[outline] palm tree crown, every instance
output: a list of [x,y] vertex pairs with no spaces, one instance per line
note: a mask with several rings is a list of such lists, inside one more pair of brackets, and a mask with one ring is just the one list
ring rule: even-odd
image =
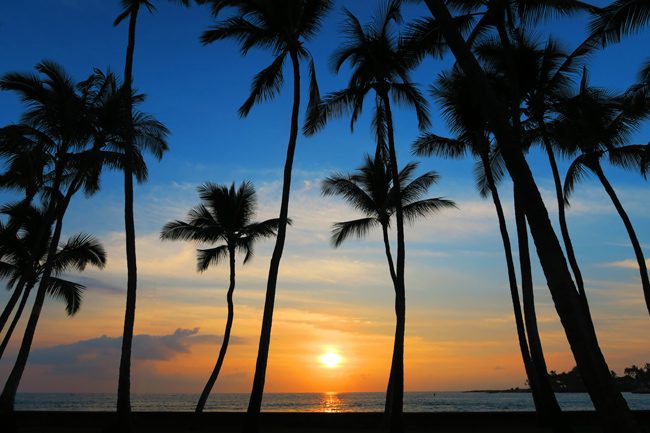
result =
[[234,252],[241,252],[245,254],[244,264],[254,255],[254,244],[257,240],[273,236],[277,229],[278,219],[271,219],[261,222],[251,222],[256,206],[256,194],[252,184],[248,182],[242,182],[236,189],[234,182],[230,186],[207,183],[198,188],[199,195],[202,203],[190,210],[186,221],[176,220],[165,225],[162,230],[161,238],[167,240],[189,240],[204,244],[212,244],[223,242],[223,245],[207,249],[198,249],[197,268],[201,272],[207,270],[210,265],[218,265],[228,254],[230,249]]
[[[332,244],[337,247],[350,237],[362,238],[375,226],[379,225],[388,227],[396,209],[396,195],[388,168],[384,162],[375,160],[366,154],[364,164],[354,174],[348,175],[337,173],[325,179],[322,186],[322,193],[326,196],[332,196],[337,195],[343,197],[350,205],[364,214],[366,218],[344,222],[335,222],[332,234]],[[455,202],[442,198],[420,199],[439,178],[437,172],[431,171],[414,178],[414,173],[417,168],[418,163],[409,163],[400,172],[401,195],[404,217],[408,221],[414,222],[418,217],[423,217],[437,212],[445,208],[455,208]]]

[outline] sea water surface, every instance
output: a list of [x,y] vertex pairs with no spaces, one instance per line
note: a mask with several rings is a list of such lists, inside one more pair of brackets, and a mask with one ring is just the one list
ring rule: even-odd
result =
[[[534,411],[531,393],[443,392],[406,392],[404,398],[404,412],[488,412],[511,411]],[[372,393],[330,393],[269,393],[264,395],[263,411],[274,412],[383,412],[385,394],[380,392]],[[83,411],[115,411],[116,394],[88,393],[19,393],[16,400],[16,410]],[[193,411],[199,395],[192,394],[133,394],[132,399],[133,411]],[[205,410],[210,411],[242,412],[246,410],[248,402],[248,394],[224,394],[212,395]],[[594,410],[586,393],[561,393],[556,395],[563,410]],[[623,393],[631,409],[640,410],[650,410],[650,394]]]

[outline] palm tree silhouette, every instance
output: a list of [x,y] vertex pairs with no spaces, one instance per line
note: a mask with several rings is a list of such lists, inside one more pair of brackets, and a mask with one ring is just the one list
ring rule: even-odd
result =
[[66,303],[67,315],[73,315],[79,310],[85,286],[59,277],[65,272],[71,270],[82,272],[89,265],[102,269],[106,262],[106,255],[103,246],[91,235],[79,234],[72,236],[63,244],[53,244],[55,239],[60,235],[60,224],[58,219],[54,231],[49,230],[43,239],[43,225],[51,227],[45,211],[33,209],[32,215],[26,215],[21,224],[21,231],[26,231],[23,236],[12,239],[2,238],[1,252],[3,257],[7,256],[11,261],[3,263],[12,267],[26,280],[23,298],[10,327],[2,343],[2,352],[6,346],[21,314],[28,296],[35,283],[40,280],[40,283],[15,364],[7,380],[0,396],[1,416],[10,425],[16,393],[25,368],[46,294],[61,299]]
[[604,427],[610,431],[626,430],[630,432],[639,432],[639,428],[620,392],[616,389],[598,342],[593,326],[584,313],[584,305],[577,291],[563,252],[549,219],[548,213],[521,148],[521,134],[512,118],[512,112],[503,106],[488,78],[466,40],[462,36],[445,3],[441,0],[424,0],[427,7],[438,22],[446,41],[460,68],[468,75],[476,97],[476,104],[499,144],[506,167],[514,183],[525,198],[524,209],[552,297],[583,379]]
[[[429,133],[421,135],[412,146],[414,153],[421,156],[435,155],[452,158],[460,158],[469,153],[477,159],[475,171],[477,187],[482,197],[491,196],[496,210],[506,261],[510,291],[520,351],[538,415],[542,424],[557,425],[560,418],[560,408],[550,385],[540,337],[538,332],[528,254],[527,239],[518,235],[522,278],[522,292],[524,315],[522,312],[511,244],[503,208],[497,186],[505,174],[502,160],[497,145],[493,143],[486,122],[482,118],[473,101],[473,92],[466,76],[459,69],[440,75],[432,91],[439,103],[451,130],[458,134],[458,138],[453,139]],[[525,220],[518,219],[518,234],[525,233]],[[517,216],[522,212],[519,206]]]
[[[332,64],[337,74],[345,63],[352,65],[351,77],[347,88],[327,95],[320,104],[310,111],[304,128],[306,134],[313,134],[323,127],[330,118],[350,113],[352,128],[362,111],[364,99],[372,91],[375,95],[375,110],[373,124],[377,141],[376,157],[385,157],[389,162],[390,172],[396,193],[395,208],[397,238],[396,283],[396,301],[395,309],[397,318],[394,347],[386,403],[386,413],[389,417],[392,431],[402,431],[403,385],[404,369],[403,365],[405,314],[405,298],[404,267],[405,263],[404,214],[399,196],[401,192],[392,116],[391,98],[397,103],[405,105],[415,110],[420,128],[426,128],[430,124],[426,101],[415,84],[411,82],[409,74],[421,59],[404,39],[395,34],[391,24],[401,22],[400,1],[391,0],[385,3],[373,22],[364,27],[349,10],[344,10],[346,17],[344,32],[349,40],[332,55]],[[386,139],[389,149],[382,149]]]
[[630,219],[614,189],[603,171],[601,160],[604,156],[608,156],[611,163],[624,167],[637,166],[645,149],[641,146],[625,146],[628,136],[642,120],[650,115],[650,108],[646,102],[640,107],[636,107],[625,99],[615,98],[603,90],[587,87],[585,73],[579,94],[563,101],[557,105],[558,119],[551,125],[553,137],[567,147],[567,151],[578,155],[571,164],[566,175],[564,194],[569,197],[576,185],[585,175],[588,170],[595,174],[610,198],[623,222],[631,242],[638,264],[646,306],[650,315],[650,280],[644,255],[638,237]]
[[201,41],[206,44],[225,39],[234,39],[239,42],[242,55],[246,55],[252,48],[272,49],[274,61],[266,68],[257,74],[252,83],[250,96],[239,109],[239,115],[245,118],[255,104],[271,99],[279,93],[284,82],[283,68],[288,57],[291,61],[293,76],[293,103],[289,139],[284,170],[282,195],[276,243],[270,262],[259,347],[252,390],[247,412],[246,431],[257,432],[266,374],[278,273],[286,238],[292,169],[297,140],[301,95],[300,60],[310,59],[309,66],[310,83],[309,90],[309,107],[315,106],[320,99],[314,62],[304,44],[315,36],[332,4],[332,0],[205,0],[211,4],[213,13],[217,16],[223,8],[230,7],[235,10],[235,15],[216,24],[201,35]]
[[221,369],[228,347],[234,315],[233,296],[235,285],[235,261],[237,252],[245,253],[244,265],[252,258],[254,245],[257,240],[274,236],[279,223],[279,219],[271,219],[261,222],[252,222],[256,206],[256,195],[253,185],[249,182],[244,182],[236,189],[234,183],[230,186],[207,183],[198,188],[201,204],[191,209],[185,222],[178,220],[165,224],[160,235],[163,240],[189,240],[204,244],[223,244],[213,247],[197,250],[197,271],[204,272],[212,265],[217,265],[228,257],[230,268],[230,282],[227,295],[228,314],[223,339],[216,364],[201,394],[195,410],[196,415],[201,414]]
[[[24,282],[24,291],[19,306],[0,346],[0,357],[1,359],[14,330],[21,316],[30,293],[36,282],[42,278],[46,263],[47,243],[43,243],[39,236],[40,229],[46,222],[43,210],[31,207],[23,209],[20,219],[20,226],[17,232],[7,225],[0,223],[0,255],[4,260],[0,262],[3,276],[9,278],[9,286],[14,285],[20,282]],[[69,269],[82,270],[89,264],[102,268],[106,262],[104,249],[99,242],[89,235],[77,234],[69,238],[57,251],[52,261],[53,272],[54,276],[50,276],[47,290],[47,294],[52,297],[60,299],[66,303],[66,311],[69,316],[73,316],[79,311],[85,286],[59,277],[61,274]]]
[[[135,160],[134,149],[136,145],[135,141],[133,127],[130,123],[132,118],[133,98],[132,85],[137,23],[140,8],[144,8],[150,12],[156,10],[152,0],[121,0],[122,11],[114,21],[114,27],[129,18],[128,35],[124,73],[123,93],[125,108],[125,116],[123,152],[124,192],[125,243],[127,262],[127,294],[118,383],[117,412],[117,429],[126,432],[131,431],[130,420],[131,407],[130,394],[131,354],[135,316],[137,287],[137,266],[135,232],[135,226],[133,210],[133,180]],[[177,0],[181,5],[188,6],[190,0]]]

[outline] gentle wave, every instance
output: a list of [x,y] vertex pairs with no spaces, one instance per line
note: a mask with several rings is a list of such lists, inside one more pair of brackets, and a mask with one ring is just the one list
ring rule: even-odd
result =
[[[407,392],[404,397],[404,412],[481,412],[530,411],[534,410],[532,398],[529,393],[440,392],[439,392]],[[265,393],[262,410],[270,412],[383,412],[385,393],[372,393]],[[115,411],[116,394],[88,393],[19,393],[16,400],[16,410],[81,411]],[[132,406],[134,411],[193,411],[199,395],[192,394],[134,394],[132,398]],[[248,394],[224,394],[211,395],[205,410],[210,411],[241,412],[246,410],[248,403]],[[561,393],[556,396],[563,410],[593,410],[593,406],[587,394],[583,393]],[[640,410],[650,410],[650,395],[623,393],[631,409]]]

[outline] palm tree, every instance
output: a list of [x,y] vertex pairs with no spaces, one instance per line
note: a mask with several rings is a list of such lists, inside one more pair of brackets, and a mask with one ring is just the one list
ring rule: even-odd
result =
[[87,150],[92,138],[92,123],[90,119],[88,91],[93,86],[76,85],[60,66],[52,62],[41,62],[36,68],[40,75],[13,73],[7,74],[0,79],[0,88],[17,92],[28,107],[19,124],[10,126],[15,134],[12,142],[33,145],[36,152],[40,152],[44,171],[40,179],[46,180],[39,191],[45,204],[44,211],[44,223],[40,225],[37,236],[47,256],[41,275],[39,285],[19,353],[0,398],[0,416],[11,416],[16,392],[29,355],[29,351],[45,297],[50,289],[51,275],[56,272],[54,259],[59,245],[64,215],[72,198],[82,187],[88,195],[96,191],[97,182],[87,180],[87,176],[99,171],[80,166],[82,159],[77,157]]
[[[384,157],[389,161],[390,173],[398,197],[401,192],[390,98],[415,110],[420,128],[426,128],[430,124],[426,101],[415,84],[411,82],[409,74],[422,58],[414,52],[404,38],[399,37],[392,29],[392,23],[401,23],[400,1],[392,0],[387,2],[374,21],[364,27],[349,10],[344,10],[346,17],[344,32],[348,40],[332,57],[332,64],[337,74],[345,63],[349,63],[352,69],[349,84],[346,88],[326,96],[321,103],[310,112],[305,127],[306,134],[313,134],[323,127],[330,118],[339,117],[346,113],[351,113],[351,127],[353,127],[363,107],[364,100],[370,92],[374,92],[375,102],[374,128],[378,137],[376,155]],[[397,288],[395,309],[397,319],[392,363],[387,396],[386,413],[390,416],[391,430],[396,431],[402,430],[404,333],[405,325],[405,297],[404,268],[405,264],[404,215],[401,198],[395,197],[396,208],[397,254],[395,274]],[[387,152],[383,149],[384,137],[388,140]]]
[[650,22],[650,3],[646,0],[616,0],[600,10],[596,11],[590,25],[593,35],[597,36],[601,39],[603,44],[615,42],[619,42],[623,36],[629,35],[639,31]]
[[[44,297],[48,295],[65,300],[67,315],[73,315],[79,310],[85,286],[59,277],[65,272],[72,270],[82,272],[89,265],[102,269],[106,262],[106,255],[103,247],[94,237],[84,234],[73,235],[63,244],[55,246],[53,255],[51,245],[60,233],[61,224],[57,222],[55,229],[47,234],[45,243],[42,236],[42,226],[49,224],[46,212],[37,210],[32,217],[26,219],[23,228],[26,233],[12,242],[3,242],[2,255],[11,258],[5,265],[15,267],[16,273],[20,273],[26,281],[25,292],[22,298],[25,302],[33,285],[40,279],[40,283],[15,364],[0,395],[0,416],[8,418],[12,415],[16,393],[25,368],[44,301]],[[22,301],[2,345],[2,351],[6,347],[10,333],[16,325],[24,306]]]
[[438,22],[446,41],[459,66],[470,79],[471,88],[475,93],[477,106],[486,120],[500,147],[506,167],[513,181],[525,198],[524,209],[552,297],[583,379],[606,431],[627,431],[636,433],[640,431],[622,395],[617,391],[598,343],[594,328],[583,312],[583,304],[574,284],[564,254],[548,217],[548,213],[521,148],[521,138],[510,119],[512,113],[502,106],[492,85],[468,44],[463,38],[443,0],[424,0],[427,7]]
[[578,155],[568,168],[563,193],[568,197],[576,185],[584,176],[587,170],[595,174],[610,198],[623,222],[631,242],[638,264],[647,309],[650,314],[650,280],[643,251],[631,221],[614,189],[604,173],[601,163],[602,157],[609,156],[610,162],[624,167],[635,166],[645,150],[643,146],[624,146],[629,135],[642,120],[650,115],[650,111],[647,102],[640,107],[636,107],[624,98],[622,100],[614,97],[599,89],[586,87],[586,74],[582,82],[580,93],[574,97],[566,99],[557,106],[558,118],[552,125],[552,134],[558,142],[572,145],[572,150]]
[[[398,205],[397,200],[401,200],[404,218],[411,223],[419,217],[425,217],[446,208],[455,208],[455,202],[441,198],[434,198],[418,200],[440,178],[433,170],[413,179],[414,172],[417,167],[416,163],[407,164],[399,173],[399,180],[394,183],[389,168],[383,158],[377,155],[373,158],[366,154],[363,165],[352,175],[335,174],[323,180],[322,193],[326,196],[341,195],[350,205],[364,213],[364,218],[334,224],[332,234],[332,244],[337,247],[350,237],[362,238],[374,227],[378,225],[381,227],[385,251],[391,279],[397,299],[400,293],[398,277],[396,273],[390,245],[389,234],[390,220],[395,215]],[[388,385],[386,409],[391,410],[391,398],[395,388],[394,378],[391,374]],[[396,189],[397,184],[401,185],[402,190],[399,194]]]
[[503,162],[497,146],[493,143],[487,124],[476,109],[470,84],[466,76],[457,70],[440,75],[431,93],[439,103],[451,129],[459,138],[453,139],[429,133],[421,135],[412,146],[414,153],[421,156],[435,155],[452,158],[460,158],[469,153],[477,159],[475,171],[478,190],[483,197],[491,196],[497,213],[500,232],[505,253],[509,284],[520,351],[538,415],[542,423],[560,428],[560,408],[550,385],[540,337],[538,332],[532,289],[532,278],[523,278],[530,275],[530,261],[525,261],[529,251],[523,241],[528,239],[519,239],[524,315],[522,312],[511,244],[501,200],[498,193],[497,184],[504,176]]
[[[46,246],[39,237],[41,226],[46,223],[43,210],[31,207],[23,211],[18,233],[11,227],[0,223],[0,253],[5,260],[0,262],[3,275],[9,278],[9,284],[14,285],[20,282],[24,283],[23,292],[19,306],[0,346],[0,358],[2,357],[13,332],[21,316],[30,293],[36,282],[42,278],[46,264]],[[47,291],[48,295],[63,300],[66,304],[66,311],[69,316],[73,316],[79,311],[85,286],[60,278],[61,274],[69,269],[82,270],[88,263],[101,268],[105,265],[105,253],[103,247],[93,237],[82,234],[78,234],[70,237],[66,243],[58,249],[53,259],[53,272],[54,276],[50,276]]]
[[215,247],[197,250],[197,271],[204,272],[212,265],[217,265],[228,257],[230,268],[230,283],[227,294],[228,313],[224,335],[216,364],[202,392],[195,410],[195,415],[201,414],[221,369],[228,347],[234,315],[233,296],[235,285],[235,261],[237,252],[245,253],[244,265],[252,258],[254,244],[257,240],[275,236],[279,222],[277,218],[259,222],[251,222],[256,210],[256,195],[253,185],[249,182],[243,182],[237,189],[233,183],[230,187],[208,183],[197,188],[202,203],[190,210],[186,221],[177,220],[164,225],[160,236],[164,240],[189,240],[204,244],[222,244]]
[[[331,0],[205,0],[211,4],[214,15],[219,14],[223,8],[230,7],[235,10],[234,15],[216,24],[202,35],[201,39],[204,45],[225,39],[234,39],[239,42],[242,55],[246,55],[252,48],[270,49],[274,57],[273,62],[255,76],[251,88],[251,94],[238,111],[241,117],[246,117],[255,104],[275,97],[281,90],[284,80],[283,68],[288,57],[291,61],[293,76],[293,102],[289,138],[283,176],[283,186],[276,243],[270,262],[259,347],[252,390],[247,412],[246,431],[257,432],[266,374],[278,273],[286,238],[292,169],[297,140],[301,97],[300,61],[311,57],[304,44],[316,35],[324,18],[333,4]],[[309,90],[309,107],[314,106],[320,99],[313,58],[309,64],[310,85]]]
[[[128,39],[124,72],[123,95],[125,99],[126,124],[124,125],[125,131],[123,147],[124,151],[123,169],[124,173],[124,193],[125,243],[127,262],[127,293],[118,384],[117,413],[118,414],[117,427],[123,431],[130,431],[130,415],[131,411],[130,390],[131,355],[135,315],[137,288],[137,265],[135,235],[135,227],[133,209],[133,181],[135,160],[135,132],[130,124],[133,105],[132,94],[134,54],[135,50],[137,21],[141,6],[152,13],[156,8],[151,0],[121,0],[122,11],[114,21],[114,27],[129,18]],[[188,6],[190,0],[177,0],[181,5]]]

